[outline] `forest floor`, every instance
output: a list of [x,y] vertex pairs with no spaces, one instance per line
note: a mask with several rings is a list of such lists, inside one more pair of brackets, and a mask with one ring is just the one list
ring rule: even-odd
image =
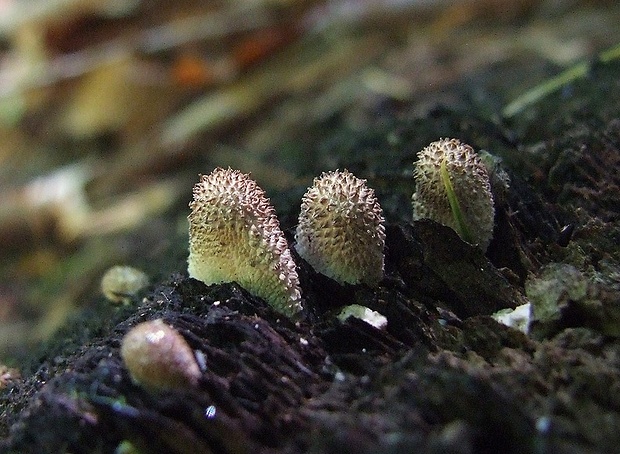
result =
[[[341,452],[370,453],[424,452],[605,453],[620,451],[620,238],[620,65],[614,61],[592,61],[580,77],[511,115],[502,115],[494,98],[480,98],[481,87],[520,78],[514,65],[484,66],[453,82],[426,105],[393,98],[322,118],[272,153],[261,155],[256,179],[268,180],[265,168],[274,161],[283,181],[276,181],[268,192],[290,243],[306,184],[287,176],[288,162],[311,152],[312,159],[302,162],[303,174],[316,175],[331,168],[346,168],[375,188],[387,221],[385,276],[377,288],[342,286],[318,274],[294,253],[301,280],[304,310],[299,320],[289,320],[235,284],[207,286],[186,276],[187,232],[177,222],[185,207],[172,208],[168,216],[123,236],[122,244],[154,278],[150,286],[126,305],[116,306],[99,297],[65,318],[59,330],[39,346],[16,352],[21,376],[7,368],[0,397],[0,451],[5,452],[147,452],[160,453]],[[420,149],[441,137],[455,137],[498,158],[493,188],[496,207],[494,237],[486,253],[462,241],[453,230],[428,220],[411,222],[412,166]],[[135,324],[159,317],[176,329],[205,360],[198,388],[152,393],[133,383],[119,355],[122,336]],[[529,333],[499,323],[492,314],[530,302],[532,307]],[[379,329],[358,318],[338,319],[339,310],[350,304],[361,304],[387,317],[387,325]],[[545,64],[531,64],[531,70],[551,73]],[[159,260],[152,260],[154,242]]]

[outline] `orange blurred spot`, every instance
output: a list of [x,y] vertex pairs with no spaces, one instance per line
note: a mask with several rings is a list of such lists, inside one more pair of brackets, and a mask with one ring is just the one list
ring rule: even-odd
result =
[[238,68],[242,69],[257,63],[270,55],[291,41],[294,36],[291,29],[277,28],[271,28],[258,31],[247,37],[234,47],[232,53],[232,57]]
[[202,87],[214,83],[216,78],[213,70],[209,64],[203,59],[199,57],[190,55],[181,55],[174,63],[172,70],[172,77],[175,82],[181,86],[194,87]]

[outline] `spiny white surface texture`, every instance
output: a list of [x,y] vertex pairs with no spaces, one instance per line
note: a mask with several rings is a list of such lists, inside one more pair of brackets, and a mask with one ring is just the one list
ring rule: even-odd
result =
[[383,214],[373,189],[368,188],[365,180],[356,177],[346,170],[342,171],[325,172],[319,177],[314,179],[313,186],[309,188],[303,198],[296,235],[296,250],[315,270],[341,283],[375,285],[383,278],[385,234]]
[[453,215],[444,182],[441,175],[441,167],[443,162],[447,171],[466,225],[474,243],[478,245],[482,250],[486,250],[493,234],[494,220],[494,204],[487,171],[481,160],[470,146],[455,139],[442,139],[430,144],[419,153],[414,172],[416,183],[416,192],[412,195],[413,215],[414,220],[428,218],[448,226],[459,232],[459,227]]
[[216,168],[210,175],[203,175],[193,189],[193,200],[190,204],[189,229],[190,237],[188,267],[190,276],[207,284],[227,282],[236,282],[255,295],[264,299],[278,311],[288,316],[292,316],[301,310],[301,293],[295,264],[273,208],[262,189],[248,175],[236,170]]

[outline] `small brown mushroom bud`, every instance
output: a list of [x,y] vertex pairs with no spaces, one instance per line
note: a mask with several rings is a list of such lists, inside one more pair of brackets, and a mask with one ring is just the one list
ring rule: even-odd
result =
[[193,352],[183,337],[175,330],[166,324],[160,319],[139,323],[125,335],[122,341],[121,356],[133,380],[145,388],[156,391],[174,388],[184,388],[197,386],[201,373]]

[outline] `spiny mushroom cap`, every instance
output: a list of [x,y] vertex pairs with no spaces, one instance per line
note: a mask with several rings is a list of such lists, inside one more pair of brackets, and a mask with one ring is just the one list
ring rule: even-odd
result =
[[180,388],[195,387],[198,383],[201,373],[192,350],[180,334],[160,319],[139,323],[129,331],[123,338],[121,348],[121,356],[133,380],[146,388],[153,390],[164,390],[174,388]]
[[315,270],[341,283],[375,285],[383,278],[385,237],[384,220],[381,208],[375,196],[374,191],[366,186],[366,180],[359,179],[346,170],[341,171],[325,172],[319,177],[314,179],[313,186],[309,188],[303,197],[296,235],[296,250]]
[[207,176],[203,175],[193,189],[193,200],[190,204],[192,211],[188,218],[190,235],[188,269],[190,276],[207,284],[236,281],[250,292],[264,299],[281,313],[291,316],[301,311],[301,295],[298,277],[294,261],[274,210],[262,189],[248,175],[236,170],[217,168]]
[[[456,139],[442,139],[432,143],[419,152],[414,174],[416,181],[416,192],[412,195],[413,219],[429,218],[453,228],[466,240],[478,245],[482,250],[486,249],[492,237],[494,224],[494,205],[488,175],[485,167],[472,148]],[[460,210],[465,227],[471,238],[466,238],[455,217],[449,199],[445,181],[442,177],[442,164],[446,171]]]

